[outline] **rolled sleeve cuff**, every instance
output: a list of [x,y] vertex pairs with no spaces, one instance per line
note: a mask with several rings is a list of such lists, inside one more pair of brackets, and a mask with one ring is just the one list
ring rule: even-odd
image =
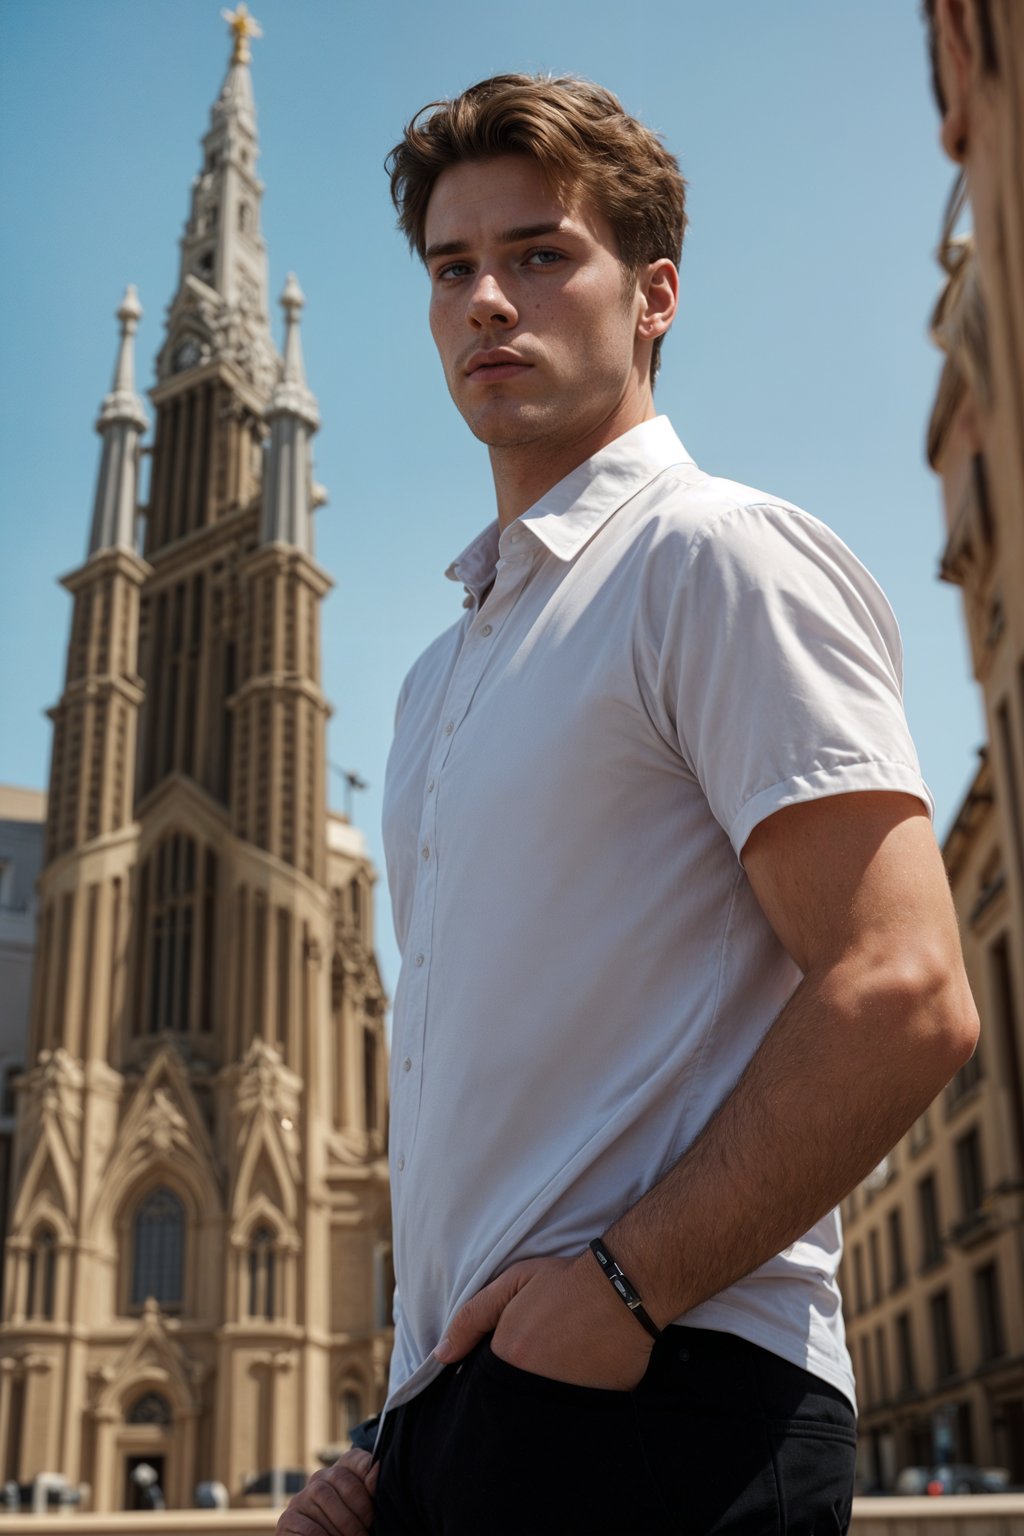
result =
[[916,768],[901,762],[870,760],[818,769],[804,775],[795,775],[759,791],[744,803],[728,827],[728,835],[738,858],[751,833],[758,824],[784,807],[833,795],[875,791],[900,792],[914,796],[924,804],[930,818],[934,816],[934,800]]

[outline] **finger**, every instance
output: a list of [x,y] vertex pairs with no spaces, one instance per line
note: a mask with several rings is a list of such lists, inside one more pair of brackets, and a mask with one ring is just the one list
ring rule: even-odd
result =
[[502,1313],[512,1298],[528,1281],[536,1271],[539,1261],[525,1261],[510,1268],[475,1295],[455,1314],[444,1337],[434,1351],[435,1357],[447,1364],[463,1358],[481,1339],[494,1330]]
[[[367,1486],[372,1471],[370,1454],[353,1449],[331,1467],[317,1472],[286,1509],[276,1529],[276,1536],[367,1536],[373,1521],[373,1501]],[[371,1482],[376,1487],[376,1477]]]
[[327,1522],[325,1528],[333,1536],[336,1531],[339,1536],[358,1536],[369,1527],[373,1516],[373,1504],[362,1482],[348,1474],[338,1485],[325,1480],[313,1495],[317,1516]]
[[[365,1452],[351,1452],[327,1471],[324,1481],[321,1507],[334,1518],[348,1519],[349,1523],[338,1524],[343,1536],[368,1529],[372,1523],[374,1506],[372,1496],[365,1483],[370,1471],[370,1455]],[[352,1516],[361,1524],[351,1525]]]

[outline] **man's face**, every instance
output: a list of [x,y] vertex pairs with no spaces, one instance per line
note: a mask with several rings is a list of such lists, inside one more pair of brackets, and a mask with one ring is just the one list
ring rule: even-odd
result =
[[453,400],[475,435],[493,448],[564,444],[596,429],[646,380],[647,361],[638,357],[637,321],[641,306],[635,283],[627,284],[610,221],[586,202],[564,201],[549,188],[537,163],[527,156],[511,155],[451,167],[440,175],[431,196],[426,217],[426,262],[431,282],[430,324]]

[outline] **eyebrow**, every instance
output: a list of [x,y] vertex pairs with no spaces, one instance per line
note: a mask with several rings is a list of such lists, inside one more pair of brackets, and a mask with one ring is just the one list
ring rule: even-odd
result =
[[[555,233],[570,233],[563,219],[515,227],[505,231],[498,236],[498,243],[506,245],[515,244],[525,240]],[[462,239],[430,245],[425,252],[424,259],[428,261],[437,257],[463,254],[469,248],[467,242]]]

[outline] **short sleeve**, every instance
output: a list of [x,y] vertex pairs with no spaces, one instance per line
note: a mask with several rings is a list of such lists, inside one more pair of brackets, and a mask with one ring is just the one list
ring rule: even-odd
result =
[[901,791],[917,797],[933,812],[906,722],[902,700],[902,648],[896,619],[881,589],[843,542],[820,522],[795,508],[769,503],[728,509],[696,534],[670,605],[662,641],[658,686],[660,706],[674,725],[680,750],[738,855],[757,823],[787,805],[838,793],[876,790]]

